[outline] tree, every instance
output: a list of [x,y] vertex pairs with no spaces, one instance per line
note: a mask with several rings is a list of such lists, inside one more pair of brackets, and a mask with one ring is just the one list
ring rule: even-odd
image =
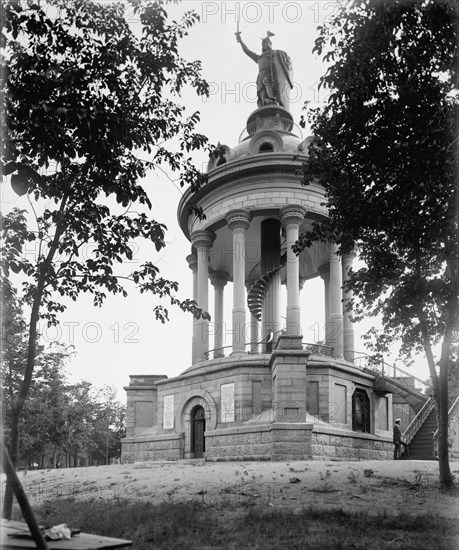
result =
[[[21,414],[19,428],[18,465],[29,469],[38,468],[75,465],[90,463],[94,459],[108,464],[111,458],[119,458],[121,451],[121,439],[124,433],[125,408],[116,398],[116,390],[112,387],[95,388],[92,383],[85,381],[69,384],[66,371],[66,364],[73,354],[73,347],[54,342],[49,346],[38,345],[33,379],[26,403]],[[3,334],[0,358],[0,374],[2,397],[3,436],[6,444],[10,445],[12,412],[17,394],[20,390],[27,356],[27,327],[15,292],[10,287],[3,297]]]
[[[457,185],[458,131],[457,43],[458,17],[457,3],[445,0],[364,0],[347,3],[325,27],[320,27],[315,49],[330,64],[320,83],[331,91],[326,106],[310,114],[315,136],[302,172],[304,186],[317,178],[325,188],[329,219],[301,237],[297,244],[297,252],[315,240],[330,240],[339,244],[340,254],[357,248],[366,266],[351,273],[347,286],[357,298],[355,314],[357,320],[370,315],[381,314],[383,331],[376,343],[377,350],[383,352],[391,342],[400,341],[402,353],[425,352],[433,385],[439,431],[439,463],[441,484],[445,487],[452,485],[447,446],[448,416],[448,371],[452,342],[457,335],[459,274],[458,193]],[[441,348],[437,360],[434,353],[437,345]]]
[[66,404],[66,384],[65,363],[73,354],[73,350],[61,344],[54,343],[49,348],[41,350],[36,359],[35,371],[28,398],[20,420],[18,459],[29,468],[33,468],[36,463],[39,468],[43,468],[48,459],[50,448],[53,448],[54,455],[58,447],[63,423],[62,419]]
[[[185,108],[177,102],[183,87],[190,84],[200,96],[208,93],[207,83],[200,78],[200,61],[186,62],[178,52],[179,41],[199,18],[195,13],[187,12],[180,22],[169,21],[165,10],[168,0],[148,1],[130,0],[130,9],[139,20],[140,36],[135,35],[124,17],[124,5],[105,2],[51,0],[45,3],[8,2],[3,7],[3,27],[1,42],[5,52],[1,66],[1,85],[5,133],[2,150],[2,169],[5,176],[10,175],[12,187],[19,195],[27,194],[36,215],[36,229],[32,230],[24,210],[14,209],[2,218],[3,247],[1,264],[4,278],[12,272],[24,279],[22,299],[30,308],[27,360],[23,382],[14,405],[10,451],[12,459],[16,462],[19,419],[33,378],[36,350],[37,323],[41,318],[54,325],[65,308],[64,298],[77,299],[81,292],[92,293],[95,306],[100,306],[108,293],[127,295],[125,285],[129,279],[142,292],[150,292],[197,316],[203,314],[192,300],[179,300],[177,283],[161,277],[157,266],[148,261],[132,273],[114,272],[126,260],[132,259],[131,243],[135,239],[146,239],[159,250],[165,246],[165,226],[146,215],[152,206],[147,192],[137,181],[162,163],[179,172],[180,183],[196,189],[206,180],[195,168],[189,155],[191,151],[206,146],[207,139],[195,131],[200,114],[186,115]],[[36,242],[36,259],[31,261],[21,255],[26,242]],[[161,304],[153,309],[157,320],[167,321],[167,308]],[[12,495],[7,494],[4,504],[4,514],[11,514]],[[92,253],[84,258],[81,252],[85,243],[91,243]],[[150,157],[147,162],[138,158],[139,152]],[[167,146],[174,139],[174,149]]]
[[[56,342],[47,347],[40,344],[38,335],[37,340],[34,377],[29,392],[27,403],[20,418],[18,456],[19,463],[31,468],[35,463],[42,467],[50,447],[59,447],[61,426],[68,393],[65,372],[65,364],[73,353],[73,349]],[[10,286],[6,286],[3,293],[2,344],[0,356],[0,367],[2,402],[3,438],[7,445],[10,445],[12,429],[14,405],[22,384],[27,356],[27,326],[15,290]]]
[[104,386],[96,397],[98,404],[93,424],[90,445],[91,459],[106,464],[110,464],[110,459],[119,459],[121,456],[121,440],[125,434],[125,406],[120,404],[116,398],[116,391],[114,387]]

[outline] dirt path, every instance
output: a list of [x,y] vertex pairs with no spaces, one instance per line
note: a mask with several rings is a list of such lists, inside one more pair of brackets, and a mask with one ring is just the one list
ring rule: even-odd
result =
[[[299,508],[312,504],[318,506],[343,508],[347,510],[365,510],[375,513],[385,511],[390,514],[397,514],[403,511],[415,514],[434,510],[443,517],[459,517],[457,498],[440,492],[438,488],[438,463],[431,461],[414,461],[371,461],[349,462],[319,461],[271,462],[208,462],[200,461],[154,462],[96,467],[20,472],[20,478],[33,506],[40,506],[44,501],[59,498],[74,498],[79,500],[114,499],[142,500],[154,502],[201,499],[209,504],[220,505],[230,502],[254,502],[268,506]],[[451,463],[451,469],[459,479],[459,463]]]

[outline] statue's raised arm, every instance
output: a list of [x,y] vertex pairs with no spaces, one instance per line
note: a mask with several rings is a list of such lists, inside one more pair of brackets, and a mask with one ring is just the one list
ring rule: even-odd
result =
[[238,31],[236,34],[237,42],[241,44],[242,49],[246,55],[253,59],[257,64],[260,56],[250,50],[241,39],[241,33]]
[[258,55],[250,50],[244,43],[241,38],[239,30],[236,34],[236,39],[241,45],[243,52],[258,64],[259,70],[256,82],[257,86],[257,103],[258,107],[269,105],[278,105],[288,109],[290,101],[289,96],[289,92],[292,87],[292,68],[290,58],[287,53],[279,50],[272,50],[272,44],[270,38],[275,35],[268,31],[267,37],[262,39],[262,54]]

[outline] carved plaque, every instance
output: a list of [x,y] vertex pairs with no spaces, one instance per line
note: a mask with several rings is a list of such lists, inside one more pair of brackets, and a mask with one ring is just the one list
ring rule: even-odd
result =
[[235,415],[234,392],[234,383],[230,383],[221,386],[221,422],[235,422]]
[[163,401],[163,429],[174,429],[174,394],[170,395],[164,396]]

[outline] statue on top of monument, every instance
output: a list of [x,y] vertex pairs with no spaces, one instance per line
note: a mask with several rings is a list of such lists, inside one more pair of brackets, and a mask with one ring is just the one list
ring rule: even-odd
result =
[[245,53],[258,64],[259,70],[256,83],[257,87],[257,104],[259,108],[266,105],[279,105],[287,109],[289,108],[289,90],[293,88],[292,81],[292,66],[290,58],[286,52],[272,49],[271,37],[275,35],[268,31],[266,37],[262,39],[262,54],[258,55],[247,48],[241,38],[241,33],[238,29],[236,33],[236,38]]

